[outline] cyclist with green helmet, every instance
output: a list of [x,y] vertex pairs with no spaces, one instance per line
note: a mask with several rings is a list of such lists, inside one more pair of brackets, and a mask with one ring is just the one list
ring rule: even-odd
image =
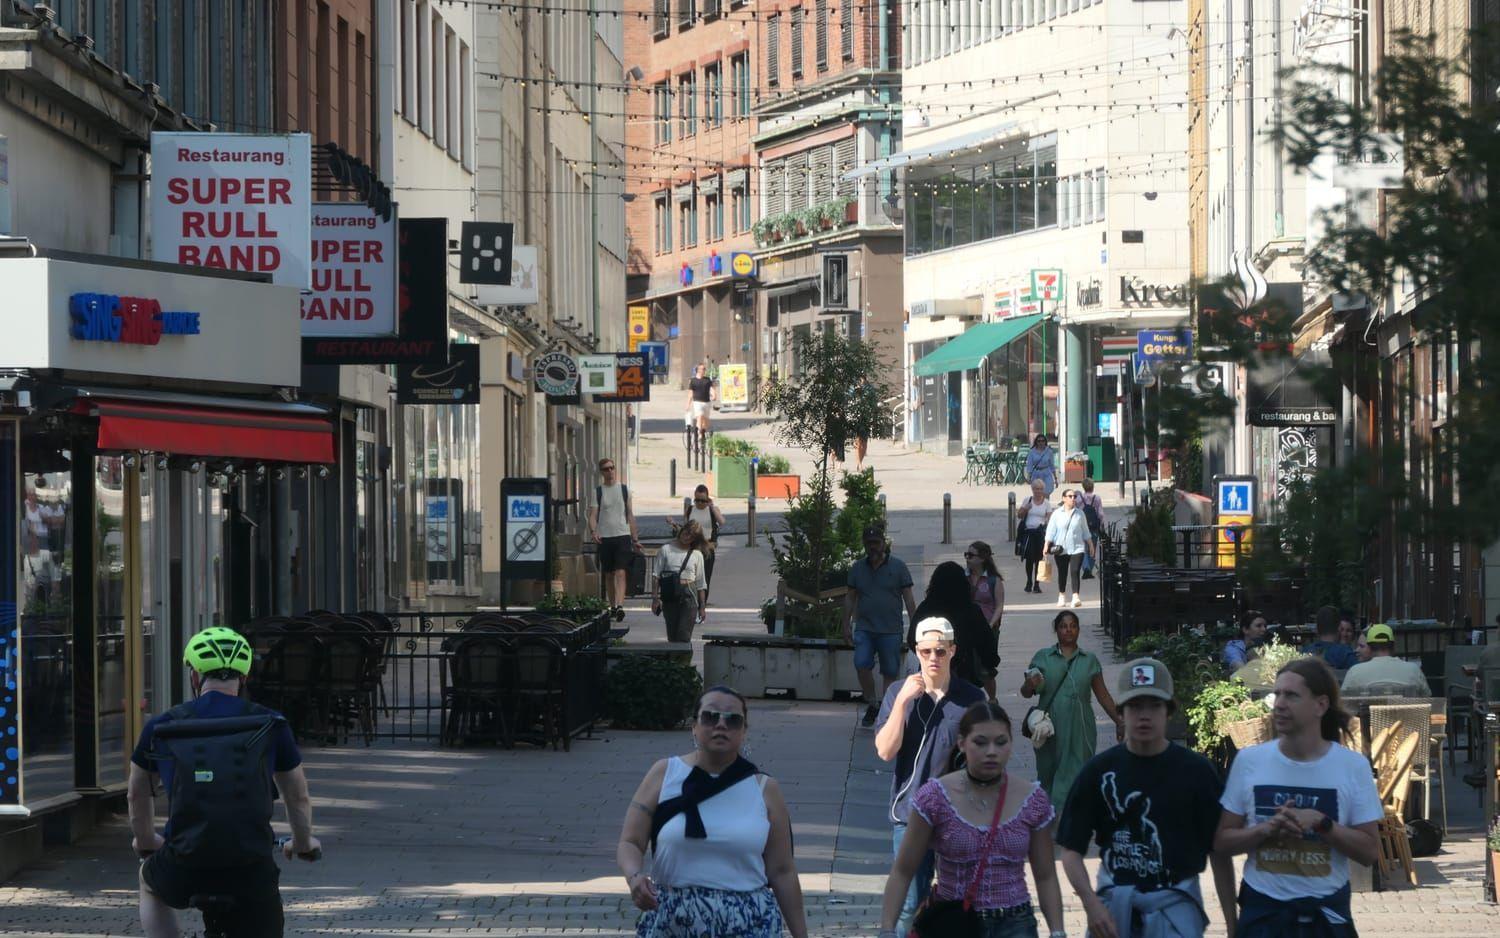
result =
[[[134,848],[145,858],[140,871],[140,918],[147,938],[179,938],[175,909],[186,909],[194,896],[231,896],[236,904],[227,934],[262,937],[283,935],[283,915],[270,819],[277,791],[285,805],[293,838],[282,847],[286,858],[316,859],[322,847],[312,833],[310,797],[298,747],[284,717],[249,700],[245,688],[252,661],[251,647],[241,635],[229,628],[213,627],[191,636],[184,653],[194,699],[149,720],[131,757],[128,801]],[[160,835],[155,831],[153,794],[159,778],[171,804],[171,816]]]

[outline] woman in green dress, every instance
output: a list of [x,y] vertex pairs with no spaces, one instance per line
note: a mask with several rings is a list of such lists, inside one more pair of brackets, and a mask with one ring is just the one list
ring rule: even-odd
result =
[[1084,764],[1095,755],[1097,744],[1097,726],[1090,695],[1091,691],[1116,726],[1116,739],[1121,738],[1121,717],[1105,683],[1098,657],[1078,647],[1080,624],[1076,614],[1069,610],[1059,612],[1054,620],[1055,645],[1040,650],[1033,656],[1020,692],[1024,698],[1040,697],[1038,705],[1047,712],[1053,726],[1053,736],[1036,747],[1037,778],[1060,815],[1066,804],[1071,785]]

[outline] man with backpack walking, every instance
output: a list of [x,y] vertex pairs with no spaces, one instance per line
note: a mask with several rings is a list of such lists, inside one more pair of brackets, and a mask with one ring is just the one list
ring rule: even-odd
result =
[[587,521],[591,539],[598,545],[599,568],[607,583],[612,613],[617,621],[624,618],[623,604],[627,593],[627,576],[634,558],[641,548],[636,521],[628,487],[619,481],[614,458],[605,457],[599,460],[600,484],[596,485],[594,502],[590,509]]
[[[272,938],[283,935],[283,916],[271,820],[278,789],[285,804],[293,838],[283,846],[284,856],[315,860],[321,855],[321,844],[312,834],[310,797],[300,752],[283,716],[248,700],[244,688],[253,657],[248,642],[230,628],[212,627],[191,637],[184,653],[195,698],[149,720],[132,755],[127,795],[134,849],[145,858],[140,871],[140,918],[147,938],[179,938],[174,909],[186,909],[194,896],[227,896],[235,899],[228,934]],[[169,799],[169,819],[160,835],[154,828],[153,791],[159,778]]]
[[[1085,478],[1082,483],[1082,492],[1077,495],[1077,507],[1082,510],[1091,535],[1096,545],[1101,543],[1100,539],[1103,531],[1103,507],[1102,498],[1094,491],[1096,482],[1091,478]],[[1081,579],[1093,579],[1096,563],[1093,554],[1085,554]]]

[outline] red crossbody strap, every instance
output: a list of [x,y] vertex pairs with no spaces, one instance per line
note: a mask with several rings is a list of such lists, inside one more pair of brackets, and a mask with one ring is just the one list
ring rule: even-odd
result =
[[966,911],[972,908],[981,881],[988,864],[994,839],[997,834],[1001,815],[1007,792],[1009,779],[1008,775],[1001,785],[994,814],[981,849],[981,855],[974,876],[965,892],[963,906]]

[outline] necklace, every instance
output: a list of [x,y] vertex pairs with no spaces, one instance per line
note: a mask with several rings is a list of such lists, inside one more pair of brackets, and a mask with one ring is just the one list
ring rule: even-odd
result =
[[987,782],[975,778],[966,767],[965,772],[966,779],[965,794],[968,801],[975,809],[983,814],[993,812],[995,805],[988,803],[988,799],[982,795],[988,795],[988,790],[1005,781],[1006,776],[1003,771],[996,779]]

